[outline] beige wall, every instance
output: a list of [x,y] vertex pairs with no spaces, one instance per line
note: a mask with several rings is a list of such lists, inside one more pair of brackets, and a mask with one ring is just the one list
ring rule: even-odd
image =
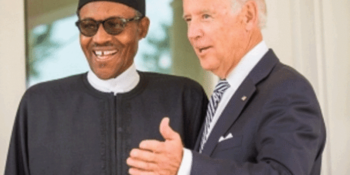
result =
[[[350,174],[350,162],[348,156],[350,152],[350,109],[350,68],[350,37],[348,33],[350,29],[350,0],[282,0],[266,0],[268,8],[268,20],[267,27],[263,31],[265,40],[269,46],[275,50],[281,61],[294,67],[307,77],[314,87],[322,107],[327,126],[328,140],[323,162],[322,175],[345,175]],[[25,89],[25,64],[24,17],[23,0],[12,0],[10,1],[0,1],[0,108],[0,174],[2,173],[7,153],[8,144],[16,109],[20,99]],[[181,63],[188,64],[187,60],[175,62],[177,67],[181,67]],[[212,77],[205,72],[201,72],[200,76]],[[183,58],[187,57],[178,53],[178,57]],[[174,9],[179,8],[174,1]],[[191,60],[192,64],[196,64],[197,60]],[[210,81],[202,83],[210,86]],[[69,5],[63,9],[71,9]],[[171,30],[178,31],[176,27]],[[188,44],[183,47],[189,48]],[[176,72],[181,71],[176,68]],[[193,68],[197,70],[198,66]],[[194,77],[199,75],[190,75]]]
[[16,109],[20,99],[25,89],[25,57],[24,10],[23,0],[0,1],[0,2],[0,75],[0,175],[4,171],[4,167],[8,148],[9,141]]

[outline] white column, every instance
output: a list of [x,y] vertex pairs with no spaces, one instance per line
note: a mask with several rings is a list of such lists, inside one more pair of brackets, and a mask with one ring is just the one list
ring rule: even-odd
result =
[[17,107],[21,97],[25,89],[25,31],[24,8],[24,0],[1,0],[0,3],[0,54],[0,174],[3,174],[8,148],[13,123]]

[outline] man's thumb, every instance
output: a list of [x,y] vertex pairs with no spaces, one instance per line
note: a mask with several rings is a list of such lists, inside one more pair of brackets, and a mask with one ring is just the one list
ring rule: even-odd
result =
[[176,132],[169,126],[170,119],[168,117],[164,117],[161,122],[160,125],[160,132],[164,139],[167,140],[173,140],[177,138],[178,137]]

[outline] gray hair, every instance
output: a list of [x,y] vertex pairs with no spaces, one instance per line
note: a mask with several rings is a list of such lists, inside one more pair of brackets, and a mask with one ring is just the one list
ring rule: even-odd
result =
[[[259,26],[260,28],[264,28],[266,24],[267,17],[267,13],[265,0],[251,0],[256,2],[258,7],[258,14],[259,14],[258,18]],[[234,13],[239,12],[244,4],[245,3],[250,0],[231,0],[232,5],[232,9]]]

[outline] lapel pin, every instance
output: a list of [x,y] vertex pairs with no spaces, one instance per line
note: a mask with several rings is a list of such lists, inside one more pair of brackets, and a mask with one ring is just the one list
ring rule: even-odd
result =
[[244,96],[240,99],[243,101],[244,101],[248,98],[245,96]]

